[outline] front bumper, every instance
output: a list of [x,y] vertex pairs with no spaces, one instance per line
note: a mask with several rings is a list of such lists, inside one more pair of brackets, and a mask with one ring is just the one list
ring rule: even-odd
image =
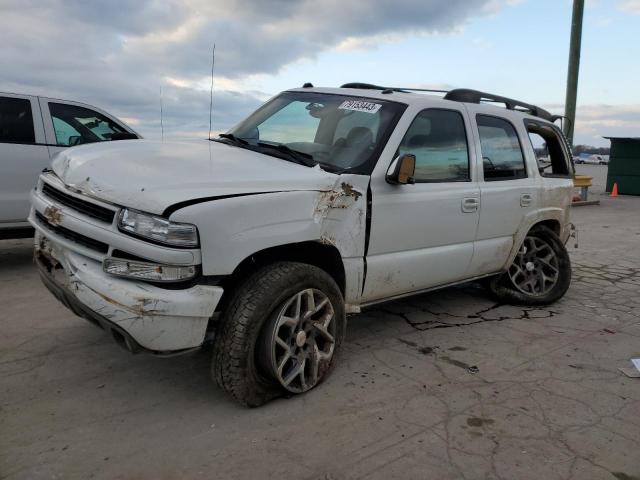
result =
[[124,346],[133,352],[145,350],[155,353],[173,353],[198,347],[203,343],[208,323],[223,293],[223,288],[215,286],[199,285],[179,290],[164,289],[142,282],[121,279],[103,272],[101,263],[66,248],[37,229],[35,240],[35,258],[44,284],[62,303],[78,315],[84,317],[108,331]]

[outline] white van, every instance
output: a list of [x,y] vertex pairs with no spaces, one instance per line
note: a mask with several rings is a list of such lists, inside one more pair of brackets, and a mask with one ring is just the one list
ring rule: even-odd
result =
[[48,166],[53,155],[62,150],[75,145],[105,141],[142,138],[137,133],[117,118],[93,106],[77,102],[26,95],[0,92],[0,238],[14,238],[30,236],[33,230],[27,221],[30,206],[29,201],[29,192],[34,187],[40,172]]

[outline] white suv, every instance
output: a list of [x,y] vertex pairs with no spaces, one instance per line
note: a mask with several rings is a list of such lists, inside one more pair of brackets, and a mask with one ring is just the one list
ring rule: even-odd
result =
[[[37,231],[35,253],[44,283],[69,309],[99,325],[129,350],[166,354],[187,352],[213,340],[213,375],[219,385],[243,405],[256,406],[284,393],[302,393],[319,384],[332,369],[345,334],[346,315],[376,303],[484,277],[490,291],[502,301],[536,305],[555,301],[567,291],[572,271],[564,245],[568,238],[573,167],[567,143],[548,112],[532,105],[471,90],[452,90],[442,97],[362,84],[348,84],[340,88],[314,88],[309,84],[277,95],[225,135],[210,142],[184,143],[123,142],[82,146],[61,153],[33,190],[30,221]],[[543,137],[549,151],[550,164],[538,166],[531,136]],[[486,105],[487,101],[504,104],[507,108]]]
[[63,149],[80,144],[113,140],[139,138],[138,134],[117,118],[95,107],[77,102],[19,94],[0,92],[0,238],[13,238],[33,235],[33,230],[27,221],[29,210],[29,194],[42,170],[49,166],[51,158]]

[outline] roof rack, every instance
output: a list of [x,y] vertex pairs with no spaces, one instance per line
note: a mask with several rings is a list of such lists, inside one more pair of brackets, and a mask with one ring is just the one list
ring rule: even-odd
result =
[[401,92],[407,93],[415,91],[426,92],[443,93],[447,93],[449,90],[430,89],[426,89],[403,87],[384,87],[366,83],[353,82],[344,84],[339,88],[369,89],[380,90],[384,93]]
[[448,92],[444,97],[444,99],[461,102],[470,103],[481,103],[485,102],[496,103],[503,103],[507,109],[517,111],[525,112],[552,122],[556,120],[558,117],[545,110],[540,107],[513,99],[506,97],[469,89],[455,89]]
[[449,90],[425,89],[398,87],[384,87],[371,84],[354,82],[342,85],[341,88],[367,89],[381,90],[384,93],[400,92],[409,93],[414,91],[423,92],[445,93],[443,98],[447,100],[468,103],[503,103],[507,109],[531,114],[551,122],[558,120],[562,116],[554,115],[540,107],[510,98],[492,94],[470,89],[457,89]]

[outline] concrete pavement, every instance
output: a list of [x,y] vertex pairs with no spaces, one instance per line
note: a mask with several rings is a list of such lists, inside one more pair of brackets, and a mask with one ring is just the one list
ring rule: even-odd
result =
[[30,241],[0,241],[0,479],[269,478],[324,479],[640,479],[640,378],[629,378],[617,371],[640,353],[640,198],[620,197],[616,200],[595,193],[602,205],[576,208],[572,216],[579,230],[579,249],[570,248],[574,269],[573,285],[563,300],[543,310],[494,304],[479,286],[473,284],[390,303],[350,318],[346,345],[337,369],[325,384],[306,395],[275,401],[262,408],[249,410],[236,406],[209,381],[210,351],[164,359],[126,353],[97,328],[66,311],[40,284],[31,261]]

